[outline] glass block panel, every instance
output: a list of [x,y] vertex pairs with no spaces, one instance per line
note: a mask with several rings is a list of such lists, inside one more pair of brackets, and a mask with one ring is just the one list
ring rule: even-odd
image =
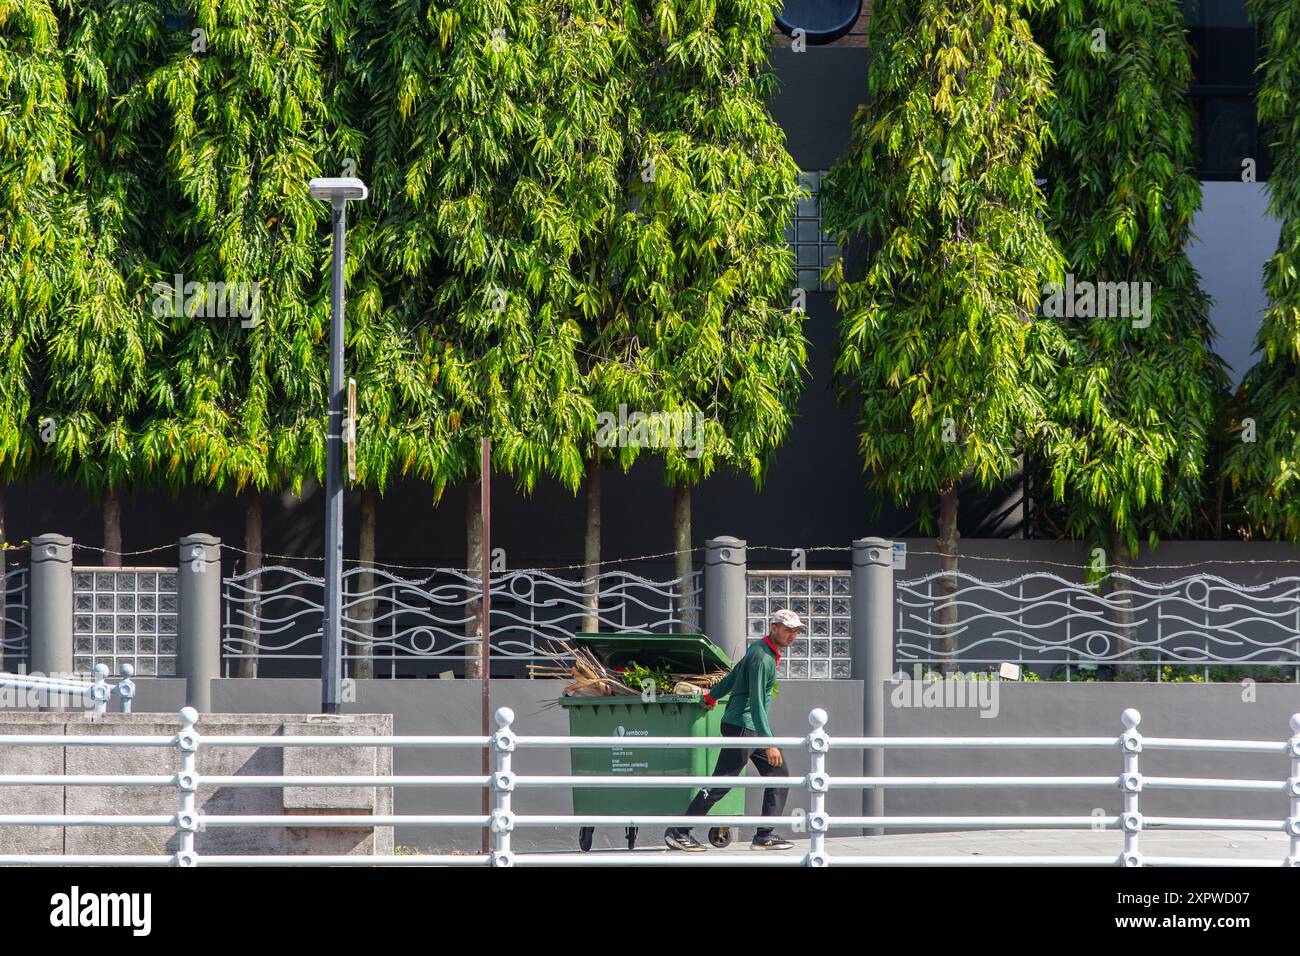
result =
[[830,642],[826,640],[813,640],[811,643],[811,656],[818,657],[824,658],[830,656]]
[[811,593],[814,595],[824,595],[829,593],[829,578],[822,576],[818,576],[811,579]]
[[788,593],[788,579],[782,576],[776,576],[769,579],[769,593],[773,595],[784,595]]
[[790,594],[795,595],[807,595],[809,588],[809,579],[805,576],[792,576],[790,579]]
[[91,590],[94,586],[94,578],[92,573],[83,572],[79,572],[75,574],[74,586],[76,590],[86,591]]
[[824,636],[829,635],[830,621],[825,618],[812,617],[809,622],[809,630],[812,636]]
[[832,620],[832,636],[847,636],[851,634],[851,623],[849,619],[841,618],[836,618]]
[[114,619],[113,615],[97,615],[95,621],[95,630],[99,632],[106,632],[111,633],[114,625]]
[[778,666],[777,671],[777,675],[778,679],[783,679],[789,677],[789,663],[783,660]]
[[795,657],[807,657],[809,650],[809,644],[807,640],[800,639],[795,641],[790,647],[789,655]]
[[150,636],[141,636],[139,639],[139,653],[144,654],[152,654],[156,653],[157,647],[157,641],[156,637]]
[[134,590],[136,584],[135,579],[135,574],[130,572],[118,572],[115,576],[117,590]]
[[760,637],[766,634],[767,630],[767,623],[765,618],[751,618],[749,621],[749,635],[751,638],[756,637]]
[[157,629],[157,618],[152,615],[140,615],[137,619],[137,631],[141,633],[155,633]]
[[832,653],[834,657],[851,657],[851,642],[846,639],[837,639],[832,641]]
[[851,678],[851,661],[845,660],[834,660],[832,663],[832,679],[847,679]]
[[177,602],[178,600],[176,594],[161,594],[159,600],[160,610],[164,612],[176,612],[178,607]]
[[808,613],[808,600],[805,598],[792,598],[789,603],[789,607],[802,618],[806,617]]
[[97,636],[95,639],[95,652],[98,654],[111,654],[113,649],[113,640],[111,636]]
[[830,613],[830,604],[829,600],[822,598],[812,598],[810,613],[815,616],[828,616]]
[[89,594],[84,594],[78,593],[75,597],[75,602],[74,609],[78,611],[89,611],[94,610],[94,603],[93,596]]
[[851,601],[847,598],[834,598],[831,605],[832,613],[837,616],[848,616],[851,612]]
[[156,676],[157,672],[156,660],[152,657],[139,657],[136,662],[138,676]]
[[177,578],[175,573],[164,573],[159,575],[158,584],[158,590],[161,592],[175,592],[177,587]]
[[96,572],[94,576],[94,588],[98,590],[113,590],[114,575],[111,573]]
[[789,661],[789,677],[793,679],[805,679],[808,675],[808,666],[809,662],[804,660]]
[[135,594],[119,594],[117,597],[117,610],[122,611],[135,611]]
[[136,639],[132,636],[123,637],[119,635],[115,642],[115,652],[119,655],[133,655],[135,652]]
[[99,611],[110,611],[114,610],[114,596],[110,593],[100,593],[95,596],[95,609]]
[[809,676],[813,679],[828,679],[830,675],[829,661],[813,659],[809,663],[810,667]]
[[138,574],[138,588],[141,590],[156,590],[158,577],[156,573],[148,572]]
[[842,594],[846,595],[850,593],[850,580],[848,575],[838,575],[833,578],[832,593],[838,595]]
[[748,614],[752,616],[763,616],[767,614],[767,607],[766,600],[762,598],[751,598],[748,602]]
[[93,639],[88,636],[84,637],[76,637],[74,644],[74,651],[79,654],[88,654],[93,652]]
[[159,661],[159,676],[172,677],[176,675],[176,671],[177,663],[175,658],[161,658]]
[[120,614],[116,616],[116,628],[118,632],[123,633],[133,634],[135,629],[135,616],[128,614]]
[[74,663],[74,668],[78,673],[89,672],[92,667],[92,659],[87,656],[76,656]]
[[140,610],[145,611],[152,611],[157,609],[157,597],[152,594],[141,594],[138,598],[138,605]]
[[159,654],[174,655],[176,651],[177,642],[175,637],[163,637],[159,639]]
[[92,615],[83,614],[75,615],[75,632],[81,634],[88,634],[93,632],[94,628],[94,619]]
[[747,590],[750,595],[766,595],[766,578],[758,575],[747,575]]

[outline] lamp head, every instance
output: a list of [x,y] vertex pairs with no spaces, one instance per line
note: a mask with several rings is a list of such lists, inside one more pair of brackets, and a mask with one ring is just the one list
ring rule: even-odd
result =
[[309,192],[312,197],[320,200],[333,201],[361,200],[367,198],[368,190],[366,186],[358,177],[322,177],[309,180]]

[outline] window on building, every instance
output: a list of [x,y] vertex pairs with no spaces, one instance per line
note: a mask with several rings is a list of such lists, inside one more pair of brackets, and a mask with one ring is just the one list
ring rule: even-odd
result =
[[1184,0],[1183,7],[1193,48],[1193,80],[1190,93],[1192,103],[1199,174],[1202,180],[1241,181],[1244,159],[1255,160],[1255,179],[1265,181],[1271,165],[1264,135],[1259,131],[1255,110],[1256,82],[1255,69],[1260,57],[1259,42],[1243,0]]
[[822,230],[819,196],[820,179],[825,170],[804,171],[800,176],[800,184],[811,194],[799,202],[786,229],[786,239],[795,256],[798,286],[808,292],[833,292],[833,284],[821,281],[822,270],[833,263],[840,255],[835,241]]

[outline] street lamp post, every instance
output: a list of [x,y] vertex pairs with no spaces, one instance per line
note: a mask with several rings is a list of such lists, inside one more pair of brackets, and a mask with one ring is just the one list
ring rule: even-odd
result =
[[362,180],[352,177],[311,179],[309,186],[311,197],[331,202],[333,235],[331,282],[330,375],[327,433],[324,624],[322,638],[322,685],[321,713],[336,714],[340,712],[342,692],[342,570],[343,548],[343,495],[342,482],[344,393],[343,389],[346,202],[353,200],[364,200],[369,193]]

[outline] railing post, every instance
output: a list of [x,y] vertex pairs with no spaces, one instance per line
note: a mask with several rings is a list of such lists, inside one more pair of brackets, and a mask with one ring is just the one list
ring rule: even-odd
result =
[[91,687],[90,696],[93,703],[93,713],[98,714],[104,714],[107,709],[107,703],[111,690],[106,679],[109,672],[109,667],[101,662],[94,665],[93,670],[94,681]]
[[74,669],[72,538],[57,534],[41,534],[31,540],[30,566],[31,612],[29,627],[30,641],[30,672],[48,675],[70,675]]
[[[864,699],[864,736],[879,737],[885,735],[885,683],[891,676],[893,657],[893,607],[894,603],[892,543],[880,538],[866,538],[853,541],[851,575],[852,617],[852,679],[863,681]],[[866,748],[863,753],[863,776],[884,777],[884,748]],[[877,787],[863,792],[863,816],[883,816],[885,809],[885,790]],[[872,835],[883,835],[883,828],[870,828]]]
[[194,534],[179,539],[178,572],[178,675],[187,680],[186,704],[200,712],[211,712],[211,681],[220,675],[221,539],[205,534]]
[[493,867],[513,867],[513,854],[511,850],[511,834],[514,828],[514,817],[511,807],[511,797],[514,787],[514,777],[511,767],[511,756],[516,746],[516,738],[510,726],[515,716],[510,708],[502,707],[497,710],[494,716],[498,728],[490,743],[495,755],[495,770],[490,783],[495,796],[490,825],[493,839],[493,849],[490,862]]
[[744,656],[747,646],[746,621],[746,606],[747,542],[731,536],[720,536],[705,541],[704,594],[704,633],[735,662]]
[[1142,735],[1137,729],[1141,716],[1137,709],[1129,708],[1122,713],[1121,717],[1125,730],[1120,739],[1124,757],[1124,772],[1122,778],[1122,785],[1124,796],[1124,811],[1121,819],[1124,832],[1124,849],[1120,862],[1125,867],[1139,867],[1143,865],[1138,838],[1142,828],[1142,815],[1140,811],[1139,800],[1142,787],[1142,778],[1139,766],[1139,757],[1142,750]]
[[826,769],[826,756],[830,748],[830,739],[824,728],[829,717],[824,709],[816,708],[809,713],[809,721],[813,729],[805,740],[810,756],[810,767],[806,782],[809,793],[809,811],[807,821],[810,838],[809,848],[804,864],[811,867],[826,867],[830,863],[825,841],[829,825],[829,817],[826,811],[826,795],[829,789],[830,779]]
[[187,706],[178,713],[182,726],[174,741],[180,756],[180,769],[176,777],[176,785],[180,794],[179,809],[176,817],[177,849],[175,856],[175,865],[181,867],[193,867],[197,865],[197,855],[195,851],[195,835],[199,828],[199,818],[196,805],[196,795],[198,787],[197,755],[201,738],[195,727],[199,713],[192,707]]
[[1287,823],[1290,845],[1286,865],[1293,867],[1300,867],[1300,712],[1290,716],[1290,727],[1293,734],[1288,741],[1291,766],[1288,787],[1290,798],[1290,815]]
[[135,696],[136,689],[132,678],[135,672],[134,666],[129,663],[122,663],[120,670],[122,680],[112,689],[119,697],[119,705],[121,713],[131,713],[131,703]]

